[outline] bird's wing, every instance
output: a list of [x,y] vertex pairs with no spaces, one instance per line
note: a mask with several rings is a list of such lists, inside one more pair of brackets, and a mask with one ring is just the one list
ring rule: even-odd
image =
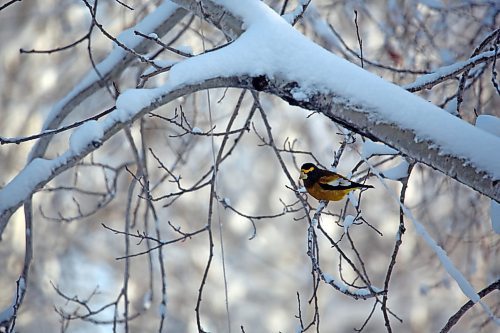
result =
[[328,170],[318,169],[317,172],[318,177],[319,175],[319,179],[318,181],[322,183],[328,183],[332,181],[334,181],[342,177],[342,176],[334,172]]
[[370,186],[357,183],[350,180],[337,174],[332,173],[324,176],[319,179],[319,186],[325,190],[345,190],[355,188],[359,188],[370,187]]

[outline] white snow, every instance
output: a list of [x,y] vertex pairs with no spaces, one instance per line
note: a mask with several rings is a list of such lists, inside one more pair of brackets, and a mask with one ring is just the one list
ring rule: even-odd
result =
[[356,192],[351,191],[351,192],[348,193],[348,199],[354,207],[357,207],[359,204],[358,197]]
[[92,120],[83,124],[76,129],[72,134],[69,139],[70,145],[70,149],[73,153],[78,154],[85,150],[89,145],[93,145],[100,144],[102,140],[104,133],[103,129],[100,123],[94,120]]
[[131,89],[121,93],[116,102],[116,106],[117,110],[113,111],[108,117],[112,121],[117,120],[121,122],[125,122],[131,119],[140,111],[154,102],[158,95],[154,89]]
[[435,253],[443,266],[447,272],[455,281],[464,294],[474,303],[479,303],[483,309],[494,322],[498,325],[500,325],[500,319],[496,317],[487,304],[481,301],[480,297],[476,292],[471,284],[465,277],[454,265],[446,253],[445,250],[440,247],[428,233],[423,225],[413,217],[412,213],[404,205],[400,203],[405,215],[411,220],[418,234],[424,239],[427,244]]
[[[177,63],[178,62],[177,60],[161,59],[157,59],[153,60],[154,64],[160,67],[161,68],[167,68]],[[146,68],[142,74],[142,75],[146,76],[151,74],[157,71],[158,69],[152,66],[151,66],[147,68]]]
[[143,299],[143,308],[144,310],[148,310],[151,306],[152,302],[152,294],[151,290],[149,290],[144,294]]
[[231,206],[231,201],[228,197],[224,197],[222,200],[224,205],[229,206]]
[[331,284],[337,287],[338,290],[342,292],[347,292],[349,289],[349,287],[345,284],[342,282],[335,279],[332,275],[325,273],[324,272],[323,277],[326,283]]
[[376,143],[370,140],[366,140],[362,145],[361,150],[361,156],[363,159],[367,159],[375,155],[394,155],[398,154],[398,151],[382,143]]
[[[488,133],[465,122],[417,96],[372,74],[349,62],[336,56],[312,42],[295,29],[265,4],[259,1],[247,0],[221,2],[235,14],[243,18],[246,31],[231,44],[218,50],[187,59],[172,67],[168,81],[162,86],[152,89],[131,89],[122,93],[116,101],[117,109],[102,122],[104,132],[113,127],[116,121],[129,121],[142,109],[147,108],[173,90],[189,84],[199,83],[211,78],[249,75],[253,76],[266,74],[269,78],[280,77],[298,83],[302,92],[334,92],[339,96],[343,96],[341,102],[353,105],[363,105],[373,122],[394,124],[404,130],[414,132],[418,141],[432,140],[440,154],[450,154],[462,157],[466,163],[486,171],[493,180],[500,180],[500,156],[498,152],[500,138]],[[0,208],[8,208],[29,196],[35,185],[49,175],[49,170],[62,161],[56,159],[53,163],[45,163],[41,171],[29,165],[10,183],[0,193]],[[152,32],[162,19],[177,7],[166,2],[133,29],[147,34]],[[57,104],[47,122],[51,121],[65,103],[96,79],[94,70],[63,100]],[[116,49],[97,67],[104,73],[117,64],[125,51]],[[123,34],[122,38],[131,48],[142,39]],[[355,197],[350,194],[350,199],[355,203]]]
[[476,120],[475,126],[479,128],[492,134],[498,136],[496,137],[500,137],[500,118],[496,117],[492,115],[479,115]]
[[7,321],[14,316],[16,303],[19,295],[24,293],[25,291],[26,285],[24,277],[20,277],[18,281],[18,285],[16,291],[13,296],[12,299],[11,304],[8,305],[4,310],[0,312],[0,323]]
[[[318,219],[317,219],[322,211],[328,204],[328,202],[326,201],[320,201],[319,204],[316,209],[313,217],[311,220],[311,224],[313,227],[317,227],[318,223]],[[312,237],[310,232],[309,234],[308,232],[309,237]]]
[[465,61],[458,62],[447,66],[442,67],[429,74],[423,75],[418,78],[413,82],[409,84],[402,86],[408,90],[420,87],[443,78],[451,75],[461,69],[477,61],[482,59],[487,58],[494,56],[494,51],[487,51],[471,58]]
[[285,14],[282,16],[284,20],[288,22],[290,24],[294,23],[293,22],[298,16],[303,14],[303,5],[306,5],[308,1],[309,0],[299,0],[297,5],[294,10],[290,12]]
[[431,237],[427,232],[422,224],[415,220],[412,216],[411,219],[417,231],[436,254],[441,262],[442,265],[450,276],[454,279],[462,291],[472,302],[477,303],[479,302],[482,308],[497,325],[500,325],[500,319],[496,317],[487,304],[481,301],[480,297],[470,283],[465,277],[454,265],[446,253]]
[[[51,178],[52,171],[73,156],[80,153],[95,140],[99,140],[117,121],[126,122],[170,91],[189,84],[197,83],[216,77],[267,75],[271,78],[280,77],[299,84],[295,94],[298,99],[305,100],[310,92],[335,92],[347,105],[364,105],[373,122],[394,124],[417,135],[417,141],[432,140],[441,154],[451,154],[463,157],[469,163],[485,170],[495,180],[500,180],[500,139],[498,135],[498,119],[480,116],[475,127],[453,116],[432,104],[370,73],[347,61],[337,57],[309,40],[263,3],[259,1],[241,0],[219,0],[229,9],[244,20],[246,31],[236,40],[227,47],[182,61],[174,66],[165,85],[152,89],[130,89],[121,94],[116,103],[117,110],[113,111],[101,124],[90,122],[75,131],[71,137],[69,151],[54,160],[34,159],[8,184],[0,190],[0,213],[26,199],[43,180]],[[422,225],[412,216],[411,212],[402,205],[406,215],[411,219],[417,232],[435,253],[448,273],[456,282],[465,295],[475,302],[479,302],[479,297],[472,286],[456,268],[444,251],[431,237]],[[143,39],[132,33],[135,29],[149,35],[176,6],[167,1],[139,24],[120,35],[119,39],[129,47],[134,47]],[[87,76],[63,99],[55,105],[44,126],[51,123],[69,101],[86,89],[99,78],[92,69]],[[119,63],[126,52],[120,48],[115,48],[106,59],[96,66],[100,73],[107,73]],[[461,65],[455,64],[419,79],[414,84],[422,84]],[[493,227],[498,233],[500,221],[499,203],[492,202],[491,213]],[[348,286],[325,274],[326,281],[333,283],[341,290],[348,290]],[[366,159],[374,154],[374,146],[362,151]],[[356,196],[351,193],[348,198],[357,205]],[[0,314],[0,319],[10,313],[8,308]],[[167,313],[163,303],[159,309],[161,314]],[[393,153],[384,146],[383,151]]]
[[331,274],[325,273],[322,274],[325,283],[332,285],[340,291],[340,292],[347,293],[354,295],[357,295],[362,297],[371,294],[370,287],[372,291],[377,293],[382,291],[383,290],[375,286],[371,286],[368,288],[352,288],[347,285],[341,281],[334,278]]
[[347,215],[346,217],[345,215],[343,226],[344,224],[344,233],[348,233],[347,232],[350,226],[354,223],[355,219],[355,217],[351,215]]
[[191,131],[191,132],[195,134],[199,134],[203,133],[202,129],[201,129],[198,127],[193,127]]
[[369,289],[365,288],[361,288],[363,289],[357,289],[355,292],[356,294],[361,296],[365,296],[369,294],[370,294],[370,293]]
[[48,160],[40,158],[36,158],[31,162],[13,179],[3,188],[0,191],[0,213],[9,208],[16,205],[19,202],[23,201],[32,193],[34,188],[39,184],[41,180],[48,178],[58,163],[53,160]]
[[408,172],[409,164],[406,160],[402,160],[399,164],[392,168],[382,171],[383,176],[388,179],[395,180],[400,180],[405,178],[408,176]]
[[117,106],[121,107],[112,112],[100,123],[96,121],[91,121],[87,122],[75,130],[70,137],[69,149],[63,154],[58,157],[51,160],[47,159],[37,158],[32,161],[22,170],[4,187],[0,189],[0,217],[8,210],[20,204],[26,200],[36,189],[42,186],[49,180],[53,178],[53,171],[63,165],[76,156],[85,152],[85,148],[92,144],[100,144],[106,132],[114,126],[116,122],[125,122],[130,121],[143,106],[150,103],[152,94],[150,90],[130,90],[121,95],[117,102]]
[[[117,40],[133,50],[136,46],[144,40],[144,37],[135,34],[135,31],[138,31],[145,35],[149,35],[153,33],[159,25],[163,23],[164,19],[172,14],[178,7],[170,1],[164,1],[158,8],[150,13],[142,20],[135,26],[130,28],[123,31],[117,36]],[[124,50],[118,47],[115,48],[124,51]]]
[[450,259],[447,255],[444,249],[440,247],[428,233],[424,226],[417,220],[413,216],[410,210],[400,203],[406,217],[411,220],[417,232],[424,240],[437,256],[440,261],[442,265],[448,273],[456,282],[462,291],[469,299],[475,303],[481,299],[472,286],[463,275],[454,265]]
[[433,8],[441,8],[443,7],[443,3],[441,1],[437,0],[419,0],[419,3],[427,6]]
[[303,186],[301,187],[297,190],[297,192],[302,193],[307,193],[307,189]]
[[[465,277],[454,265],[446,253],[444,249],[439,246],[429,234],[425,228],[413,215],[410,209],[409,209],[402,203],[400,201],[397,194],[384,182],[381,174],[375,167],[370,166],[371,171],[381,180],[381,184],[383,185],[387,192],[394,202],[397,202],[403,211],[404,215],[411,221],[416,231],[422,238],[436,255],[447,272],[455,281],[466,297],[475,303],[480,302],[481,306],[491,319],[498,323],[498,320],[487,305],[480,301],[480,297],[475,291],[473,287]],[[369,166],[370,164],[366,159],[365,161]],[[399,232],[396,238],[400,238]]]
[[154,62],[157,66],[165,68],[173,65],[179,62],[178,60],[164,59],[155,59]]
[[[96,70],[91,69],[88,73],[65,97],[55,104],[50,113],[44,122],[43,129],[46,129],[48,125],[52,123],[56,117],[62,113],[63,109],[70,101],[100,79],[95,70],[105,76],[120,63],[127,52],[121,48],[114,48],[110,54],[102,61],[96,65]],[[167,17],[171,16],[174,11],[177,10],[178,6],[169,1],[165,1],[162,5],[148,15],[134,27],[130,28],[128,33],[122,36],[133,34],[133,36],[124,40],[129,48],[135,48],[144,38],[136,35],[132,32],[136,30],[146,34],[153,32]]]
[[299,88],[293,88],[291,91],[293,98],[298,101],[307,101],[309,100],[308,96],[305,91]]
[[303,92],[312,91],[324,92],[333,91],[339,96],[343,96],[341,102],[353,105],[364,105],[364,110],[369,113],[373,122],[393,124],[404,130],[414,132],[418,141],[432,140],[440,154],[444,155],[448,154],[460,156],[465,162],[484,170],[495,180],[500,179],[500,155],[496,152],[500,144],[500,139],[477,128],[453,116],[429,102],[360,68],[353,64],[332,54],[309,40],[264,4],[257,1],[220,1],[235,14],[243,18],[247,30],[236,40],[225,48],[188,59],[177,64],[171,70],[169,79],[166,84],[155,91],[160,96],[182,85],[202,82],[210,78],[250,75],[251,76],[266,75],[271,78],[279,76],[287,80],[298,82]]
[[0,191],[0,216],[4,214],[7,210],[20,204],[33,193],[35,189],[44,185],[48,179],[53,178],[53,172],[56,168],[60,167],[76,156],[85,152],[85,148],[92,144],[100,143],[105,133],[114,126],[116,122],[126,122],[131,120],[141,108],[150,103],[152,94],[151,90],[130,90],[119,96],[117,103],[117,109],[112,112],[100,123],[96,121],[91,121],[87,122],[75,130],[70,137],[69,149],[63,154],[53,160],[37,158],[32,161],[22,170],[4,187]]

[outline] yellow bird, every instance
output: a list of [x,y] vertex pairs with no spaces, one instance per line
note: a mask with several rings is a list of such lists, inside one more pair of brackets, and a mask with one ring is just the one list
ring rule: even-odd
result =
[[313,163],[306,163],[301,166],[300,178],[303,182],[306,189],[309,194],[318,200],[334,201],[338,201],[342,199],[350,192],[357,189],[361,189],[374,188],[370,185],[366,185],[354,182],[334,172],[318,168]]

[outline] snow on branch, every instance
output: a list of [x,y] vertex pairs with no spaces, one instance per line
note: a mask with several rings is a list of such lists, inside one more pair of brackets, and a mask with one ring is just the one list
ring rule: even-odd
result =
[[130,90],[123,93],[117,101],[115,110],[110,113],[102,122],[92,120],[77,128],[70,137],[70,145],[67,151],[58,157],[53,159],[36,158],[32,160],[4,187],[0,191],[0,234],[1,236],[12,214],[35,193],[62,172],[72,167],[93,151],[97,149],[112,136],[147,113],[177,98],[200,90],[219,87],[230,86],[251,88],[251,79],[238,81],[232,78],[218,79],[207,80],[199,84],[187,84],[180,82],[176,85],[170,85],[161,89],[144,89]]
[[[435,254],[448,274],[456,283],[466,297],[473,303],[479,303],[487,315],[498,325],[500,325],[500,318],[496,317],[495,315],[488,305],[481,301],[482,296],[477,293],[472,285],[453,263],[452,261],[446,252],[432,237],[428,232],[423,224],[419,220],[415,218],[411,210],[399,199],[392,189],[387,186],[384,182],[380,182],[384,186],[389,197],[399,204],[402,215],[411,221],[416,233],[424,240],[427,245]],[[365,159],[365,162],[369,165],[372,172],[380,179],[384,178],[384,175],[375,168]]]
[[284,14],[284,12],[287,2],[285,2],[284,6],[282,9],[281,14],[284,19],[289,22],[292,26],[294,25],[301,19],[305,12],[311,1],[312,0],[300,0],[296,7],[292,12]]
[[[92,69],[88,73],[68,94],[54,105],[43,126],[43,132],[52,129],[56,129],[73,110],[86,99],[116,77],[120,75],[127,66],[135,59],[135,55],[119,47],[115,47],[106,58],[99,63]],[[133,31],[140,31],[147,34],[154,32],[159,36],[163,35],[179,22],[187,12],[169,1],[165,2],[136,25],[125,31],[120,35],[119,39],[129,48],[134,50],[138,53],[144,52],[151,41],[135,35]],[[52,134],[44,137],[37,141],[30,154],[30,160],[39,157],[43,156],[52,138]]]
[[[309,40],[293,28],[266,5],[257,1],[244,1],[236,3],[229,1],[208,1],[203,1],[204,9],[212,5],[220,9],[221,3],[230,15],[241,19],[246,30],[237,40],[223,49],[195,58],[189,59],[172,68],[170,80],[186,80],[191,83],[219,76],[244,75],[255,77],[254,88],[280,96],[291,104],[322,112],[337,123],[377,141],[381,141],[414,159],[430,166],[500,202],[500,156],[496,151],[500,144],[500,139],[478,129],[419,97],[366,71],[351,63],[337,57]],[[491,53],[484,53],[478,58],[491,57]],[[181,4],[194,3],[189,1],[175,1]],[[473,58],[472,62],[480,60]]]
[[[228,1],[223,5],[233,18],[242,17],[246,30],[232,43],[223,48],[184,60],[172,67],[168,80],[164,85],[153,89],[134,89],[126,91],[117,99],[116,109],[101,123],[103,136],[79,139],[79,149],[70,150],[55,160],[34,160],[0,191],[0,235],[13,212],[29,197],[57,175],[73,165],[126,125],[158,107],[167,103],[178,97],[203,89],[222,87],[237,87],[269,92],[278,96],[292,104],[319,111],[334,121],[375,141],[380,141],[414,159],[430,166],[500,202],[500,156],[497,151],[500,146],[500,138],[474,127],[415,95],[372,74],[349,62],[339,58],[307,39],[267,6],[259,1],[244,1],[236,3]],[[86,95],[77,89],[54,108],[59,111],[71,104],[70,99]],[[50,126],[59,123],[53,119],[62,117],[63,112],[58,113],[49,120]],[[213,2],[204,0],[204,14],[209,16],[208,6]],[[88,78],[82,81],[87,84]]]
[[434,86],[476,66],[481,63],[491,61],[497,56],[495,51],[488,51],[477,55],[465,61],[460,62],[450,65],[442,67],[436,70],[432,73],[421,76],[413,82],[402,87],[411,92],[420,91],[418,90],[428,89]]

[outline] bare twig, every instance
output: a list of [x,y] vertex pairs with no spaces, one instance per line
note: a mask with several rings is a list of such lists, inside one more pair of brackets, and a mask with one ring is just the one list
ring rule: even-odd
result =
[[[84,36],[69,44],[64,46],[46,50],[40,50],[32,49],[30,50],[20,49],[20,53],[33,54],[49,54],[62,51],[67,50],[74,47],[84,41],[90,38],[90,33],[88,33],[84,35]],[[16,0],[19,1],[21,0]]]
[[97,21],[96,16],[96,12],[97,6],[93,7],[90,4],[87,0],[82,0],[88,8],[92,18],[94,24],[104,35],[115,43],[120,47],[126,51],[132,54],[143,62],[147,63],[156,68],[160,70],[160,66],[156,65],[156,63],[140,54],[133,49],[128,47],[128,46],[121,42],[104,29],[103,25]]
[[97,120],[115,110],[117,108],[114,106],[96,115],[63,127],[56,129],[46,130],[41,133],[23,137],[6,138],[0,136],[0,145],[7,144],[18,144],[29,141],[33,140],[38,139],[45,136],[49,136],[63,132],[73,128],[78,127],[87,122],[93,120]]
[[[397,235],[393,251],[389,265],[387,271],[384,283],[384,289],[386,293],[382,298],[381,309],[383,313],[384,318],[384,322],[388,333],[392,332],[389,318],[388,313],[387,303],[388,299],[389,285],[392,274],[394,268],[396,263],[396,259],[402,242],[402,238],[406,230],[404,222],[404,212],[401,206],[400,208],[399,217],[399,223]],[[413,168],[414,164],[410,164],[408,171],[408,177],[402,181],[402,186],[400,194],[400,202],[404,205],[406,195],[406,191],[408,187],[408,182],[411,172]]]
[[[473,307],[475,303],[470,300],[462,306],[453,316],[451,316],[446,324],[440,332],[441,333],[445,333],[450,331],[460,319],[469,309]],[[496,281],[492,283],[479,292],[478,291],[478,295],[483,298],[487,295],[496,290],[500,290],[500,280],[496,280]]]
[[355,21],[356,32],[358,43],[360,51],[360,55],[361,67],[364,68],[363,46],[362,40],[360,36],[358,22],[358,14],[357,10],[354,10],[355,16],[354,23]]
[[4,4],[0,6],[0,11],[15,3],[15,2],[19,2],[23,0],[11,0],[9,1]]

